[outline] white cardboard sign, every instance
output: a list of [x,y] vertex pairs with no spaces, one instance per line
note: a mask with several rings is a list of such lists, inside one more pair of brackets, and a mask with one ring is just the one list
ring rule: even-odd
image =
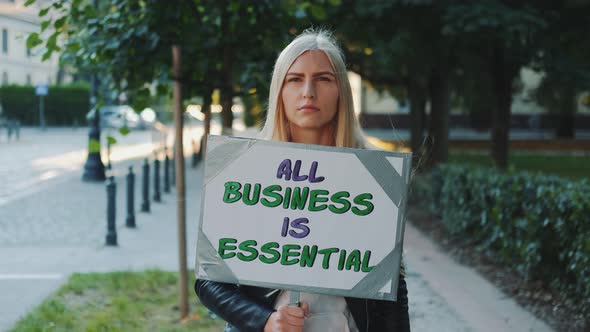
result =
[[339,148],[218,136],[210,136],[208,143],[201,215],[198,233],[196,274],[198,278],[241,284],[354,297],[395,300],[403,241],[404,212],[411,165],[411,154],[385,151]]

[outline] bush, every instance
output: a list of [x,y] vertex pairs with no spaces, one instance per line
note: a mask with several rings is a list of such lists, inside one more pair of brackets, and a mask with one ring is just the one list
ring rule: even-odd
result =
[[[44,97],[44,106],[46,125],[78,125],[86,123],[86,115],[89,110],[89,88],[87,84],[77,84],[49,86],[48,95]],[[29,125],[39,125],[39,97],[35,95],[35,88],[31,86],[8,85],[0,87],[0,100],[3,110],[3,116],[12,120],[19,120],[22,124]]]
[[519,274],[527,279],[541,280],[561,291],[571,294],[579,300],[586,301],[590,296],[590,182],[583,180],[575,182],[557,177],[523,172],[504,174],[496,170],[454,165],[442,165],[431,175],[433,205],[449,232],[468,238],[476,243],[483,250],[490,250],[496,257],[499,262],[515,267]]

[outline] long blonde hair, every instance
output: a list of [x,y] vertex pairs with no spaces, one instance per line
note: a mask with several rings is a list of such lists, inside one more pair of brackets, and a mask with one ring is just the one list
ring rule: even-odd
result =
[[343,54],[330,33],[324,30],[318,30],[308,29],[297,37],[280,53],[275,64],[272,76],[266,120],[258,138],[281,141],[290,141],[289,125],[283,107],[283,102],[281,98],[281,92],[285,77],[290,67],[300,55],[308,51],[315,50],[323,51],[327,56],[334,70],[339,90],[338,111],[335,117],[334,130],[335,135],[334,140],[336,147],[348,147],[363,148],[366,144],[358,120],[355,115],[351,88],[347,73]]

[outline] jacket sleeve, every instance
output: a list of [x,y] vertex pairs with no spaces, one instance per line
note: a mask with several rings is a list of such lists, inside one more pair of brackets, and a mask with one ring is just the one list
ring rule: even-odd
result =
[[242,292],[239,287],[233,284],[223,283],[213,281],[198,279],[195,283],[195,291],[201,302],[204,305],[210,310],[222,318],[227,322],[245,332],[262,332],[269,317],[275,310],[267,305],[259,303]]
[[370,319],[369,327],[375,327],[378,329],[370,328],[371,331],[385,331],[406,332],[410,332],[410,327],[408,301],[408,296],[407,287],[404,276],[400,275],[398,286],[397,300],[396,302],[377,300],[374,302],[372,322]]

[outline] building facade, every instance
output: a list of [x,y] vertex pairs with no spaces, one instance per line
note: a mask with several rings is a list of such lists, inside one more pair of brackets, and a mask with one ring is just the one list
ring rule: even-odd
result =
[[40,32],[40,25],[41,21],[38,16],[38,7],[33,6],[29,7],[24,6],[24,0],[0,0],[0,85],[15,84],[26,84],[30,85],[41,84],[56,84],[59,67],[57,56],[54,56],[50,59],[46,61],[41,61],[44,50],[41,46],[31,50],[26,47],[26,42],[28,35],[34,32]]

